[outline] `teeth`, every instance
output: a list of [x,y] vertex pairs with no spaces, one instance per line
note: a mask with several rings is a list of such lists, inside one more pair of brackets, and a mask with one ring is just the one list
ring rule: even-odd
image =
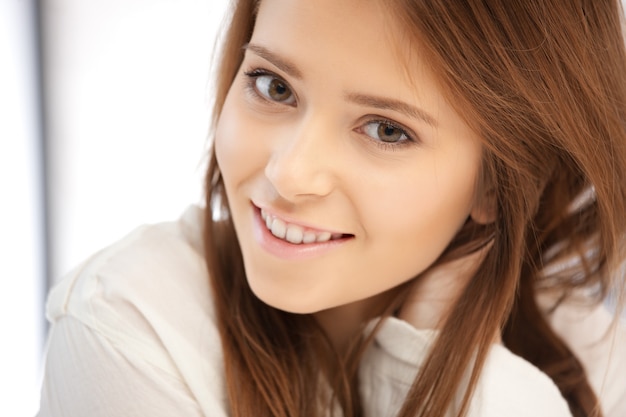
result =
[[302,228],[298,226],[293,225],[289,225],[287,229],[286,236],[286,240],[290,242],[296,244],[298,244],[302,243],[303,239],[304,232]]
[[272,223],[271,225],[271,229],[270,229],[273,235],[279,238],[284,239],[286,235],[287,229],[287,225],[282,220],[275,218]]
[[326,232],[321,232],[317,233],[309,230],[305,231],[301,226],[289,224],[278,218],[273,217],[263,210],[261,210],[261,216],[264,221],[267,228],[273,235],[281,239],[284,239],[293,244],[308,244],[316,242],[321,243],[326,242],[332,239],[336,239],[341,238],[342,234]]
[[316,240],[316,242],[325,242],[330,240],[331,236],[332,236],[330,232],[323,232],[319,234],[318,233]]
[[307,243],[312,243],[316,241],[316,237],[315,233],[306,231],[308,232],[305,232],[302,241],[302,243],[309,244]]

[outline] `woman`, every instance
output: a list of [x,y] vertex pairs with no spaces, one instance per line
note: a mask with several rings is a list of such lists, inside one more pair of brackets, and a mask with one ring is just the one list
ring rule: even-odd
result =
[[618,2],[504,1],[472,2],[424,1],[236,0],[222,54],[215,110],[215,144],[207,177],[207,210],[190,210],[180,223],[145,227],[88,261],[51,293],[47,314],[53,321],[40,415],[359,416],[622,416],[626,411],[626,334],[599,304],[611,290],[622,295],[626,196],[626,62]]

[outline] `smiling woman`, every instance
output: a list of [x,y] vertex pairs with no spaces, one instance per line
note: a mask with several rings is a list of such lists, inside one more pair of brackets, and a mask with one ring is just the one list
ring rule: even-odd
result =
[[626,76],[622,70],[626,61],[618,2],[492,1],[481,2],[316,0],[236,0],[222,51],[214,116],[214,146],[206,179],[206,210],[192,208],[179,223],[147,226],[90,259],[51,293],[48,314],[54,321],[40,416],[116,415],[295,416],[532,416],[618,417],[626,413],[626,330],[600,304],[610,289],[622,295],[626,198]]
[[[270,1],[261,3],[253,34],[225,102],[217,125],[215,149],[251,290],[263,301],[282,310],[299,313],[312,313],[337,307],[368,311],[387,296],[386,291],[414,277],[434,262],[471,215],[484,217],[476,187],[481,157],[481,143],[443,97],[426,67],[419,61],[407,63],[401,49],[395,53],[401,34],[390,31],[383,36],[368,29],[382,24],[378,6],[360,8],[353,23],[342,23],[343,17],[354,6],[348,3],[331,4],[330,8]],[[330,236],[332,240],[293,245],[287,237],[305,229]],[[261,215],[264,211],[272,220],[269,228]],[[341,311],[334,322],[344,325]],[[419,81],[410,79],[408,74],[420,74]],[[345,59],[345,51],[350,51],[351,60]],[[368,317],[353,316],[360,322]]]

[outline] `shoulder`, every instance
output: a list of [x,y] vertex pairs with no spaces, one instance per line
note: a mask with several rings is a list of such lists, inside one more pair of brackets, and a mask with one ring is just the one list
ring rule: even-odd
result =
[[557,387],[549,377],[525,360],[515,355],[503,346],[496,343],[491,349],[481,373],[480,379],[470,407],[470,415],[483,416],[499,416],[503,415],[525,417],[567,417],[571,416],[568,405]]
[[[407,323],[392,317],[386,320],[375,336],[373,344],[364,355],[360,370],[361,384],[360,388],[366,410],[366,415],[377,416],[391,416],[397,413],[438,334],[435,330],[416,329]],[[493,417],[499,416],[522,417],[571,417],[568,406],[553,382],[539,370],[501,345],[493,345],[488,354],[471,401],[468,416]],[[464,390],[460,390],[459,395],[455,396],[448,415],[452,415],[459,410],[463,397]],[[468,385],[469,373],[466,373],[463,387]],[[371,331],[371,324],[367,331]]]
[[189,308],[196,308],[203,311],[203,316],[212,316],[208,277],[202,252],[201,239],[201,210],[193,206],[176,222],[141,226],[119,241],[92,256],[68,275],[52,290],[48,300],[47,311],[48,318],[53,321],[67,314],[77,315],[88,324],[97,324],[90,321],[100,308],[112,307],[121,312],[131,305],[147,312],[156,307],[160,318],[182,314]]
[[[64,314],[80,312],[88,304],[98,302],[118,302],[122,298],[137,301],[135,297],[141,296],[142,303],[148,300],[161,302],[175,297],[190,286],[199,287],[206,287],[207,275],[203,261],[200,234],[201,234],[200,209],[192,207],[176,222],[141,226],[117,242],[93,255],[68,274],[52,289],[48,301],[47,310],[48,318],[53,321]],[[177,288],[176,292],[163,291],[169,287]]]
[[[178,222],[142,226],[118,242],[94,255],[63,279],[51,292],[48,300],[47,315],[52,324],[52,329],[65,323],[80,323],[87,333],[94,335],[128,357],[132,357],[183,382],[201,403],[207,388],[220,386],[223,376],[220,338],[215,323],[211,291],[202,249],[201,237],[203,213],[201,209],[192,206]],[[82,348],[72,345],[73,350]]]

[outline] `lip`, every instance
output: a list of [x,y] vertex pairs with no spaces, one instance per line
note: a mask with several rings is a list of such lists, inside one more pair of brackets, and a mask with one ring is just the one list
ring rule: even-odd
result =
[[[347,236],[325,242],[294,244],[278,238],[273,235],[267,228],[261,216],[261,209],[255,205],[251,203],[253,222],[253,230],[255,238],[263,249],[267,252],[279,258],[286,260],[304,260],[322,256],[336,249],[345,244],[353,238],[353,236]],[[300,225],[300,223],[294,222],[295,223]]]

